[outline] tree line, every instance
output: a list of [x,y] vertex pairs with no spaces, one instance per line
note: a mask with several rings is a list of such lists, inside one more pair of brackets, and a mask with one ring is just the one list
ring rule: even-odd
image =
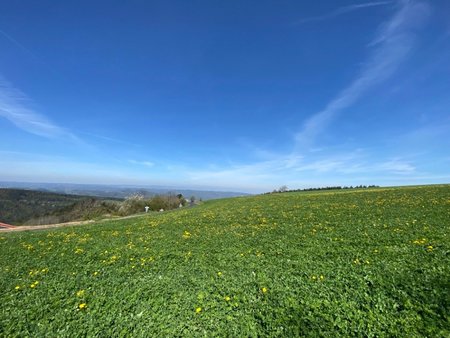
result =
[[375,188],[379,188],[379,186],[377,185],[359,185],[355,186],[333,186],[317,187],[298,189],[288,189],[287,186],[282,186],[278,189],[276,189],[271,192],[267,192],[266,194],[279,193],[292,192],[313,191],[329,190],[354,189],[364,189]]

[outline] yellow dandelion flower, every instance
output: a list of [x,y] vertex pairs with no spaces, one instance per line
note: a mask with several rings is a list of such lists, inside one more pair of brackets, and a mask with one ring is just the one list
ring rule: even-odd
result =
[[15,288],[15,290],[20,290],[20,286],[18,284]]
[[76,294],[77,297],[83,297],[85,293],[85,290],[79,290]]
[[268,292],[268,289],[266,287],[262,287],[261,291],[263,292],[261,293],[265,293],[264,294]]
[[86,303],[82,303],[78,305],[78,308],[81,310],[85,309],[87,306],[87,304]]
[[217,274],[219,277],[222,276],[222,272],[218,271],[220,272],[217,272]]
[[232,299],[228,296],[224,297],[225,301],[227,301],[227,302],[231,300]]
[[200,313],[202,310],[202,308],[201,307],[197,307],[195,310],[196,313]]

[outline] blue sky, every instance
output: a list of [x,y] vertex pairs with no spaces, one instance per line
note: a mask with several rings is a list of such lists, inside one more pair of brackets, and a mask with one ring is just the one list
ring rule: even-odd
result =
[[332,185],[406,185],[450,182],[450,2],[446,0],[337,1],[32,1],[2,1],[0,10],[0,181],[15,181],[157,185],[176,187],[259,192],[270,191],[284,184],[291,189]]

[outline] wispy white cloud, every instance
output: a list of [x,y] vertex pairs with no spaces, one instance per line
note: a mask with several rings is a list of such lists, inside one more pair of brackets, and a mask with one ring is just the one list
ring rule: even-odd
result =
[[186,180],[195,184],[206,184],[213,181],[217,186],[239,187],[246,187],[248,191],[265,189],[269,191],[284,183],[291,187],[310,187],[315,185],[379,184],[383,177],[398,177],[402,179],[406,177],[416,177],[418,173],[413,162],[400,158],[374,158],[369,151],[361,149],[355,149],[333,154],[326,152],[314,157],[301,157],[293,158],[286,155],[281,155],[275,159],[248,164],[236,165],[222,169],[214,166],[206,170],[202,169],[198,170],[193,169],[187,170]]
[[97,142],[94,143],[98,143],[98,140],[104,141],[104,143],[108,144],[109,147],[111,143],[113,143],[119,145],[127,146],[131,146],[135,148],[140,148],[143,146],[139,144],[126,141],[116,138],[102,135],[95,133],[87,132],[83,131],[79,131],[76,133],[83,135],[84,135],[95,138]]
[[132,164],[140,165],[148,167],[152,167],[156,164],[155,163],[148,161],[142,161],[132,160],[127,161]]
[[381,163],[377,166],[375,168],[379,170],[385,171],[396,174],[409,174],[415,172],[416,168],[411,163],[400,160],[391,160]]
[[203,169],[198,170],[194,169],[189,170],[186,179],[196,184],[204,184],[208,182],[214,182],[219,185],[228,186],[245,187],[250,191],[256,189],[267,189],[267,191],[277,187],[277,185],[290,183],[294,178],[307,177],[314,173],[323,173],[332,171],[350,169],[349,162],[358,155],[352,154],[337,155],[332,158],[324,158],[313,160],[294,154],[290,155],[282,154],[277,156],[272,156],[271,159],[247,164],[237,164],[224,168],[213,166],[205,170]]
[[399,9],[393,17],[387,22],[380,26],[378,33],[370,44],[372,50],[368,60],[362,68],[359,75],[349,86],[345,88],[331,101],[327,105],[323,110],[311,116],[304,124],[301,130],[296,135],[296,150],[303,150],[313,144],[318,135],[322,133],[339,113],[350,106],[371,88],[379,84],[389,78],[401,64],[412,49],[415,39],[415,30],[429,15],[429,6],[420,2],[409,1],[407,2],[402,2]]
[[64,139],[72,141],[79,141],[75,135],[54,123],[44,116],[36,112],[30,107],[31,101],[19,90],[10,85],[7,81],[0,77],[0,117],[3,117],[7,119],[19,128],[30,133],[44,137],[54,139]]
[[30,56],[34,58],[36,58],[36,57],[31,51],[18,41],[4,31],[2,30],[0,30],[0,35],[1,35],[17,47]]
[[380,6],[384,6],[389,5],[393,3],[392,1],[373,1],[375,2],[370,2],[359,4],[350,5],[341,7],[329,13],[323,15],[312,17],[304,18],[299,20],[294,24],[299,24],[311,22],[320,21],[331,19],[342,15],[348,13],[362,9],[370,7]]
[[[428,16],[430,11],[428,5],[414,1],[397,1],[398,8],[392,18],[380,26],[376,35],[368,45],[369,55],[358,76],[319,112],[310,117],[295,136],[293,152],[276,154],[257,148],[255,154],[260,160],[251,164],[233,165],[223,168],[212,167],[208,170],[190,170],[187,178],[196,183],[215,182],[229,186],[244,186],[251,190],[254,187],[265,188],[269,191],[281,184],[306,187],[315,184],[381,184],[383,177],[398,177],[404,180],[408,177],[414,178],[419,174],[413,162],[398,158],[371,156],[370,152],[360,149],[335,151],[331,152],[316,142],[319,135],[325,132],[337,115],[352,105],[370,89],[388,79],[399,67],[413,48],[416,37],[415,31]],[[394,2],[381,1],[344,7],[333,13],[329,17],[366,7],[391,4]]]

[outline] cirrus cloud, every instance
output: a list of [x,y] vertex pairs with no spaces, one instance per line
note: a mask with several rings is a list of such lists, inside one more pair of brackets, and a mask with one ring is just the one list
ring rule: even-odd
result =
[[0,76],[0,116],[5,118],[24,131],[40,136],[53,139],[68,139],[72,141],[78,141],[77,137],[65,128],[59,126],[43,115],[38,113],[31,108],[30,109],[31,102],[24,93],[10,85],[7,81]]

